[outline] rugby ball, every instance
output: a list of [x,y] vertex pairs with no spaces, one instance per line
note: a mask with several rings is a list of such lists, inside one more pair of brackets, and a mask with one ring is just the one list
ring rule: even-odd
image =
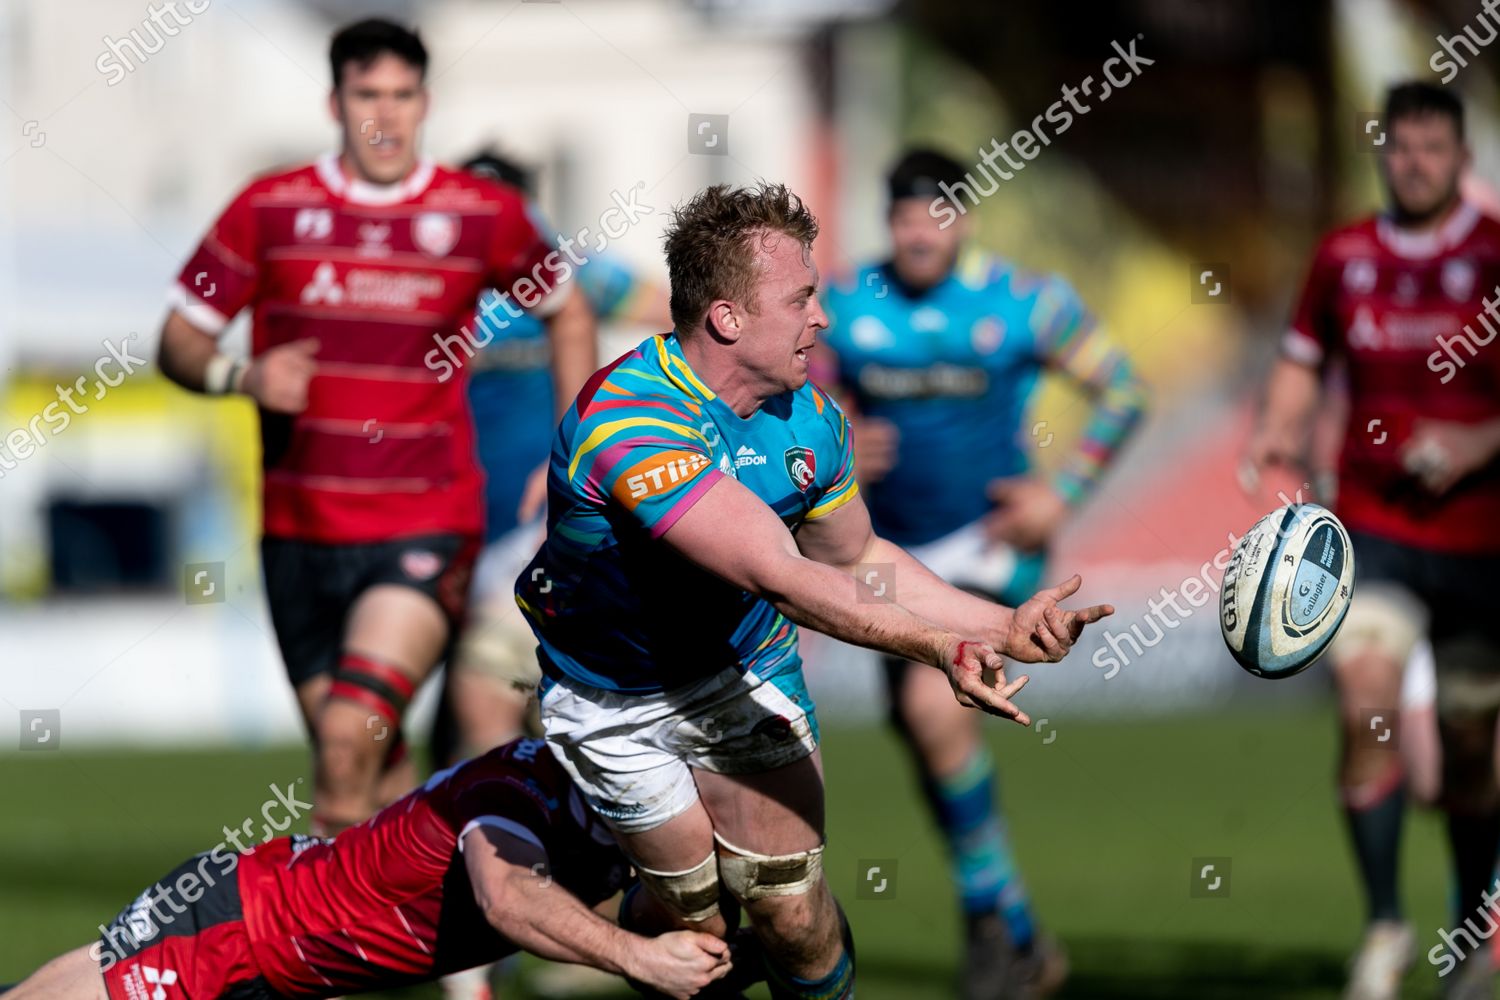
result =
[[1342,523],[1325,507],[1308,503],[1293,503],[1268,514],[1255,524],[1234,549],[1220,588],[1220,625],[1225,642],[1237,662],[1248,671],[1264,678],[1283,678],[1297,674],[1312,664],[1331,643],[1346,615],[1353,590],[1355,569],[1349,537]]

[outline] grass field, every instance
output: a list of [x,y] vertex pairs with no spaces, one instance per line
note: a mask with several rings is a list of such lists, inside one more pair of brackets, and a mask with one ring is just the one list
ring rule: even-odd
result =
[[[1051,719],[1051,742],[1034,732],[992,725],[987,731],[1000,765],[1012,836],[1043,922],[1068,946],[1075,971],[1065,996],[1084,998],[1330,998],[1338,996],[1347,953],[1359,933],[1360,907],[1345,835],[1332,793],[1333,734],[1328,713],[1270,717],[1263,713],[1126,722]],[[221,841],[223,827],[257,814],[272,782],[283,786],[305,776],[306,758],[300,749],[240,753],[36,752],[0,756],[0,970],[0,981],[16,980],[53,954],[93,939],[96,928],[150,881],[190,854]],[[863,1000],[949,998],[960,944],[945,867],[913,788],[899,746],[881,729],[834,729],[823,734],[831,805],[827,870],[856,930]],[[1411,814],[1403,850],[1403,892],[1424,952],[1433,945],[1449,888],[1442,825],[1432,813]],[[1228,859],[1228,880],[1210,897],[1190,893],[1200,859]],[[859,876],[877,863],[894,876],[881,896],[859,899]],[[1407,996],[1435,996],[1434,967],[1419,959]],[[437,997],[436,988],[402,995]]]

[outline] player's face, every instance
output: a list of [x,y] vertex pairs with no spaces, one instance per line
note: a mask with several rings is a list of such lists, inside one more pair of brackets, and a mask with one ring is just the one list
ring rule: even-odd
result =
[[945,229],[929,210],[931,198],[902,198],[893,204],[889,218],[894,268],[901,281],[916,289],[926,289],[944,280],[951,271],[966,230],[966,220],[961,217]]
[[1448,116],[1438,113],[1404,116],[1389,124],[1386,151],[1381,161],[1385,181],[1395,206],[1404,217],[1418,221],[1430,218],[1448,209],[1457,198],[1460,175],[1469,160],[1468,150],[1460,139],[1453,121]]
[[756,287],[757,312],[743,314],[740,352],[743,362],[771,392],[778,392],[798,389],[807,382],[809,354],[816,342],[818,332],[827,328],[828,321],[817,296],[818,274],[809,249],[791,237],[771,235],[763,242],[758,257],[761,269],[761,279]]
[[417,133],[427,111],[427,95],[419,69],[392,53],[383,53],[364,67],[352,60],[342,67],[340,84],[329,97],[332,114],[342,127],[344,152],[348,165],[361,179],[378,184],[389,184],[402,180],[413,168],[417,158]]

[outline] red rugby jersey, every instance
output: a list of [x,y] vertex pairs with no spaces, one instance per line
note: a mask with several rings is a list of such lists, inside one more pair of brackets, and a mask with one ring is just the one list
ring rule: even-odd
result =
[[[264,530],[268,535],[331,543],[366,542],[432,532],[477,533],[482,530],[481,475],[474,458],[472,418],[466,404],[463,373],[455,374],[445,354],[468,357],[456,341],[483,288],[512,289],[517,305],[545,316],[562,301],[569,267],[529,222],[521,195],[511,188],[424,160],[400,183],[382,187],[345,176],[334,153],[314,163],[257,179],[236,196],[186,263],[169,295],[169,303],[196,326],[216,335],[245,306],[253,308],[252,354],[308,336],[320,341],[307,409],[293,417],[262,411]],[[439,351],[437,337],[448,338],[449,352]]]
[[458,841],[474,826],[493,825],[545,849],[548,861],[535,875],[554,882],[592,907],[624,886],[630,868],[603,823],[583,806],[581,797],[541,740],[518,740],[432,777],[425,785],[333,839],[278,838],[243,856],[237,873],[246,929],[257,966],[275,990],[290,996],[325,996],[389,987],[491,962],[517,949],[490,927],[475,901]]
[[1500,300],[1500,224],[1463,203],[1436,230],[1422,235],[1403,231],[1385,217],[1376,217],[1333,231],[1320,243],[1283,347],[1284,357],[1318,367],[1335,354],[1344,358],[1348,370],[1350,411],[1339,466],[1338,514],[1348,527],[1407,545],[1443,552],[1500,551],[1500,468],[1493,464],[1457,484],[1444,497],[1433,497],[1401,466],[1400,451],[1418,418],[1474,423],[1500,417],[1500,343],[1485,343],[1500,326],[1484,309]]

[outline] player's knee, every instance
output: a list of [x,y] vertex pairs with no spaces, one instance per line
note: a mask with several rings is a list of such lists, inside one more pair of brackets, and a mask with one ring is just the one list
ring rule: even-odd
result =
[[823,893],[822,847],[779,855],[768,855],[747,851],[728,843],[716,834],[719,845],[718,867],[725,889],[745,906],[759,929],[793,949],[804,943],[811,947],[816,936]]
[[1392,676],[1399,678],[1400,669],[1410,657],[1413,647],[1427,629],[1427,613],[1419,600],[1403,587],[1381,581],[1365,585],[1352,600],[1342,626],[1330,648],[1330,656],[1336,678],[1342,688],[1350,685],[1361,688],[1386,684]]
[[328,700],[319,716],[317,728],[319,745],[337,748],[337,752],[364,757],[378,758],[399,740],[401,722],[406,708],[415,693],[416,682],[399,668],[367,656],[346,651],[329,687]]
[[688,925],[701,925],[719,915],[720,880],[715,853],[710,853],[703,861],[686,870],[673,872],[664,872],[636,866],[639,879],[650,891],[653,897],[678,920]]
[[1444,804],[1451,809],[1464,813],[1486,813],[1500,808],[1500,786],[1497,782],[1494,745],[1495,717],[1493,713],[1465,713],[1449,712],[1440,721],[1443,763],[1441,784]]

